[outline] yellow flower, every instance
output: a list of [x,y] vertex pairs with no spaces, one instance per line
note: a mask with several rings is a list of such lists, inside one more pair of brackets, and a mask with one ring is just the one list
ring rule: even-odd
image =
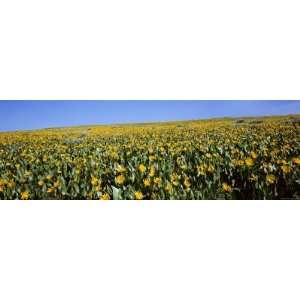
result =
[[187,189],[190,188],[191,184],[188,178],[185,178],[184,183],[184,185]]
[[206,156],[207,158],[211,158],[213,156],[209,153],[207,153]]
[[226,183],[223,183],[222,186],[224,192],[231,192],[232,191],[232,187]]
[[0,177],[0,185],[4,185],[8,182],[7,181],[6,179],[1,179]]
[[52,176],[53,175],[47,175],[47,178],[46,176],[47,180],[51,180]]
[[7,183],[7,186],[10,188],[12,188],[16,186],[16,184],[12,178],[11,181],[10,179]]
[[253,151],[251,151],[251,155],[253,159],[256,159],[258,155],[256,155],[258,154]]
[[16,183],[12,180],[10,180],[7,185],[8,185],[9,188],[12,188],[16,186]]
[[245,162],[248,167],[252,167],[254,163],[252,158],[250,157],[249,157],[245,159]]
[[150,155],[149,158],[150,161],[154,161],[155,160],[155,156],[154,155]]
[[97,186],[98,185],[98,181],[99,181],[96,177],[92,176],[91,183],[93,186]]
[[291,172],[291,167],[287,165],[283,165],[282,167],[281,165],[281,168],[283,172],[283,173],[287,174]]
[[115,182],[120,185],[122,185],[124,183],[125,179],[126,178],[122,175],[118,175],[115,179]]
[[111,153],[111,157],[116,160],[120,157],[119,156],[118,153],[114,151],[114,152]]
[[295,164],[300,165],[300,158],[294,158],[293,161]]
[[171,181],[174,186],[178,186],[179,182],[178,184],[178,175],[176,173],[172,173],[171,177]]
[[21,192],[21,199],[24,200],[28,200],[29,196],[30,195],[28,191],[23,191],[25,192]]
[[197,169],[198,175],[203,175],[203,177],[206,173],[206,165],[204,164],[205,165],[201,165],[197,166]]
[[275,182],[276,178],[273,174],[268,175],[266,176],[266,180],[268,184],[273,184]]
[[173,188],[172,189],[172,184],[171,183],[167,183],[166,188],[165,186],[165,190],[168,192],[171,192]]
[[108,193],[104,193],[106,194],[103,194],[100,196],[100,200],[110,200],[110,195]]
[[209,173],[213,173],[215,169],[212,165],[209,165],[207,169],[207,170]]
[[142,192],[138,191],[134,193],[135,199],[138,200],[142,200],[143,198],[143,196]]
[[161,183],[161,178],[160,177],[156,177],[154,180],[154,183],[158,185]]
[[150,177],[154,177],[155,173],[155,168],[156,167],[152,166],[151,165],[149,175]]
[[43,186],[44,185],[44,181],[43,180],[39,180],[38,183],[39,186]]
[[141,173],[144,173],[146,171],[146,167],[142,164],[140,164],[138,168]]
[[151,182],[150,179],[146,178],[148,179],[144,179],[143,182],[146,187],[150,186]]
[[51,187],[47,189],[47,193],[51,193],[55,190],[53,189],[55,188]]
[[60,185],[60,183],[57,179],[56,183],[55,181],[53,187],[56,188],[58,188]]
[[233,164],[236,166],[243,166],[244,165],[244,161],[242,160],[235,160],[237,161],[233,161]]

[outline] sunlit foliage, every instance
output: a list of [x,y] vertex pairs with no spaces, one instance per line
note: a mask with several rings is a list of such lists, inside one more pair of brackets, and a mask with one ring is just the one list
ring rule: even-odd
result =
[[290,117],[276,117],[256,120],[248,119],[242,121],[232,119],[111,126],[97,126],[51,129],[0,134],[0,199],[99,199],[103,200],[116,199],[281,199],[300,197],[300,126],[290,121]]

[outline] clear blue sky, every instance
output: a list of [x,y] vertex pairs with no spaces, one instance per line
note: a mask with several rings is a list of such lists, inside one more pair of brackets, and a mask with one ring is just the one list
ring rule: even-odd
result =
[[157,121],[199,119],[229,116],[264,115],[300,114],[300,101],[191,101],[184,100],[180,101],[90,101],[86,100],[76,101],[26,101],[0,101],[0,131],[22,130],[55,127],[92,124],[102,124]]

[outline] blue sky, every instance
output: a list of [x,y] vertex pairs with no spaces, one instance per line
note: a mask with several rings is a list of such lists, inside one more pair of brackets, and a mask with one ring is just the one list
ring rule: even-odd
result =
[[175,101],[94,101],[82,100],[78,101],[0,101],[0,131],[6,131],[21,130],[79,125],[105,124],[137,122],[200,119],[230,116],[247,116],[293,114],[300,114],[300,101],[210,101],[187,101],[187,100]]

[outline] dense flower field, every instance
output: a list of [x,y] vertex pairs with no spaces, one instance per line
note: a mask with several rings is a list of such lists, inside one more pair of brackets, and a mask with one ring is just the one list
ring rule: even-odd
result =
[[111,126],[100,126],[48,129],[44,130],[8,133],[0,133],[0,199],[140,199],[283,199],[300,197],[300,126],[290,121],[290,117],[277,117],[256,120],[250,119],[236,120],[232,119]]

